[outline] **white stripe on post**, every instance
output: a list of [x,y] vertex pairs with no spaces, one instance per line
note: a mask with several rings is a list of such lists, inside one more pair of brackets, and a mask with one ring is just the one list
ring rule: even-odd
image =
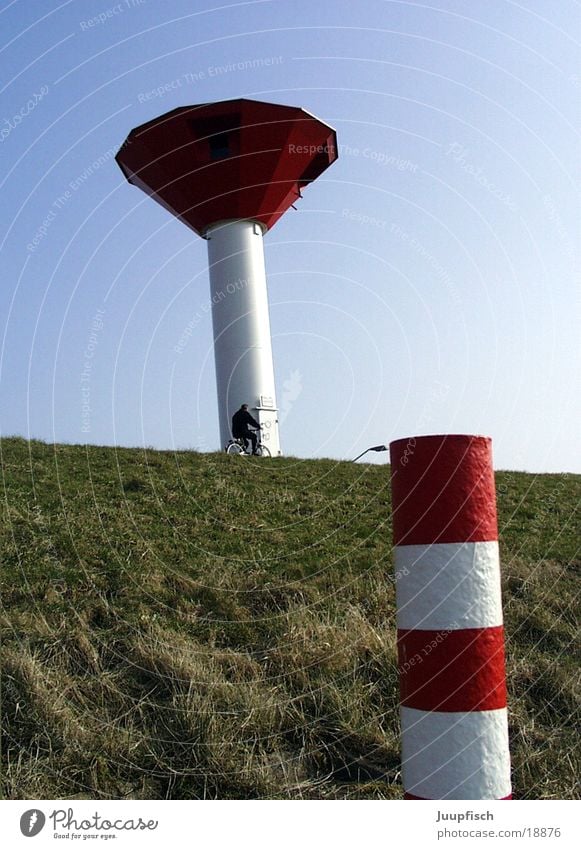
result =
[[421,629],[472,628],[499,626],[503,622],[501,602],[498,541],[487,542],[397,546],[395,550],[395,574],[399,577],[396,583],[397,605],[397,624],[399,629]]
[[505,799],[511,792],[506,710],[459,712],[429,712],[401,707],[403,780],[408,794],[425,799]]

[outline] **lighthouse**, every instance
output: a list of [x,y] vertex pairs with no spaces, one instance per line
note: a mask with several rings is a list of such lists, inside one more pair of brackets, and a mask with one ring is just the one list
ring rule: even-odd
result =
[[239,99],[178,108],[132,130],[116,157],[124,176],[207,241],[220,439],[223,448],[231,437],[230,424],[233,413],[245,402],[262,428],[262,439],[273,457],[281,455],[263,242],[264,236],[290,207],[302,198],[302,190],[338,158],[336,131],[302,108],[245,99]]

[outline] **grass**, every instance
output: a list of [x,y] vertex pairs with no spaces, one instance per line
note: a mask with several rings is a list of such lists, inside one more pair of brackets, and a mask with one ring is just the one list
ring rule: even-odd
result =
[[[43,444],[12,438],[0,441],[3,482],[1,652],[2,773],[4,798],[189,798],[401,799],[394,589],[392,577],[389,470],[384,466],[293,459],[253,460],[213,454]],[[579,705],[578,640],[579,558],[576,520],[581,491],[581,476],[499,472],[497,478],[506,631],[511,748],[516,799],[576,798],[579,784]]]

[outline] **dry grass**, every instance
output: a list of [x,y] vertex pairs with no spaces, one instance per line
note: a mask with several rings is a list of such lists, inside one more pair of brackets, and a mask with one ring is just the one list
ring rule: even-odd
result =
[[[400,798],[394,594],[390,573],[389,479],[386,468],[287,459],[251,465],[221,456],[57,446],[2,440],[4,486],[2,632],[2,747],[4,796],[11,799],[34,798]],[[574,520],[580,492],[579,477],[498,474],[515,796],[522,798],[577,798],[579,777],[578,560]]]

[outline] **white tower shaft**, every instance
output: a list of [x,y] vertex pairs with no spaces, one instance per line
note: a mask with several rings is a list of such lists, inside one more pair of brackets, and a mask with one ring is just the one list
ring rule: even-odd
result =
[[249,405],[249,411],[262,427],[262,440],[274,457],[281,454],[279,436],[263,245],[263,230],[258,222],[244,220],[222,222],[212,226],[206,232],[208,247],[217,390],[221,447],[225,446],[231,437],[231,418],[244,402]]

